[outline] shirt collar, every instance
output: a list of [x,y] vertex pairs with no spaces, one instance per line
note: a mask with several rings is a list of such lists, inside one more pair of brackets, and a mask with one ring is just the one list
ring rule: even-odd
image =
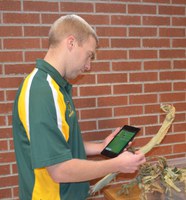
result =
[[40,59],[37,59],[36,62],[36,67],[41,70],[46,72],[47,73],[56,81],[59,86],[65,88],[69,91],[71,90],[72,86],[72,85],[67,82],[68,81],[64,79],[61,75],[54,67],[44,60]]

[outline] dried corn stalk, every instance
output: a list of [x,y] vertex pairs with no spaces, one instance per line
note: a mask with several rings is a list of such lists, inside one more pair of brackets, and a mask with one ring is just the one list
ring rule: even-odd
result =
[[[175,117],[175,110],[174,106],[168,104],[165,104],[161,105],[161,108],[166,114],[165,120],[164,120],[162,125],[158,132],[146,145],[139,149],[139,150],[145,154],[149,152],[153,147],[161,143],[161,142],[165,136],[171,125]],[[100,190],[114,179],[118,173],[111,173],[106,176],[98,182],[91,188],[90,193],[92,195],[96,193],[96,192]]]
[[146,145],[141,148],[140,149],[141,152],[145,154],[149,152],[152,148],[161,143],[161,142],[165,136],[171,125],[175,117],[175,108],[171,105],[161,105],[161,109],[166,113],[167,113],[167,114],[161,127],[158,132]]
[[165,158],[163,157],[152,157],[148,160],[156,158],[158,162],[147,162],[141,166],[138,176],[127,184],[122,184],[121,189],[118,193],[118,195],[124,194],[128,195],[130,190],[134,185],[138,185],[139,187],[142,191],[140,198],[141,200],[145,200],[148,199],[147,196],[150,193],[157,192],[162,193],[166,193],[166,194],[170,199],[172,196],[172,189],[176,191],[177,192],[181,192],[181,189],[175,184],[178,183],[182,183],[182,185],[185,185],[185,190],[186,188],[185,182],[186,180],[186,169],[180,169],[175,167],[173,168],[169,167]]

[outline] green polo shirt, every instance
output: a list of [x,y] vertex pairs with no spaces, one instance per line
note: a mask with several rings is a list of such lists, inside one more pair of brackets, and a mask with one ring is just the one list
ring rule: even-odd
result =
[[88,195],[89,186],[88,182],[68,183],[55,183],[48,174],[46,167],[75,158],[82,159],[86,159],[85,151],[77,118],[71,94],[71,85],[60,75],[58,71],[49,64],[43,60],[37,60],[36,68],[28,75],[19,89],[15,100],[13,112],[13,131],[15,150],[19,176],[19,184],[20,200],[85,200]]

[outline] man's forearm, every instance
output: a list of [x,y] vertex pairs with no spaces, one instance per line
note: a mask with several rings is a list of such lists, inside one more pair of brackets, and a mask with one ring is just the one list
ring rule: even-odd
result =
[[101,161],[94,161],[75,159],[73,159],[50,167],[46,167],[50,175],[55,182],[79,182],[86,181],[98,178],[104,176],[109,173],[117,171],[117,167],[116,169],[117,164],[115,162],[114,164],[114,159],[105,160]]

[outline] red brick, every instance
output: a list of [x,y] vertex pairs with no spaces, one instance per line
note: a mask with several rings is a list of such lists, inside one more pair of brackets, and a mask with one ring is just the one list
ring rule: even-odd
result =
[[62,2],[61,1],[60,6],[61,11],[66,12],[71,12],[69,11],[76,12],[93,12],[93,4],[91,3],[74,2]]
[[143,16],[143,25],[170,25],[170,18],[168,17],[151,16]]
[[155,83],[150,84],[148,83],[147,85],[147,82],[144,86],[144,91],[147,92],[158,92],[167,91],[171,91],[171,83],[159,83],[153,84]]
[[144,69],[147,70],[158,70],[171,69],[171,62],[169,61],[145,61],[144,64]]
[[1,63],[0,66],[0,74],[3,74],[3,67]]
[[103,107],[108,106],[112,106],[127,105],[128,103],[128,98],[125,96],[121,96],[121,95],[119,96],[105,97],[101,97],[97,99],[99,108],[100,107],[103,106]]
[[130,95],[129,100],[129,104],[140,104],[144,103],[142,104],[149,103],[156,103],[157,101],[157,95],[153,94],[145,94],[141,95]]
[[[1,175],[9,175],[10,173],[10,165],[6,164],[4,165],[0,165],[0,169]],[[1,196],[0,195],[0,197],[1,197]]]
[[97,13],[101,12],[106,13],[118,13],[116,14],[121,13],[125,13],[126,11],[126,5],[124,4],[116,4],[108,3],[110,4],[101,3],[97,3],[95,4],[96,6],[96,11]]
[[12,112],[12,108],[13,104],[11,103],[7,103],[9,102],[5,103],[0,103],[0,108],[1,114],[7,114]]
[[34,38],[33,40],[33,38],[19,39],[12,39],[8,38],[10,39],[4,39],[4,48],[7,49],[31,49],[40,48],[40,40],[38,38]]
[[[174,120],[175,124],[176,122],[180,123],[181,121],[185,121],[185,114],[183,113],[179,113],[177,112],[177,108],[176,106],[176,110],[177,114],[176,112],[176,118]],[[172,105],[175,105],[175,101],[174,104]],[[174,123],[173,126],[174,128]]]
[[136,61],[131,62],[125,61],[127,62],[121,61],[123,62],[119,61],[116,61],[112,62],[112,67],[114,71],[132,71],[141,70],[141,64],[140,62],[136,62]]
[[96,107],[96,99],[94,98],[76,98],[78,99],[74,99],[74,103],[76,108],[89,108]]
[[46,2],[38,1],[39,2],[31,1],[23,1],[23,10],[26,11],[36,11],[43,12],[41,11],[57,12],[59,11],[58,6],[58,2],[50,2],[44,1]]
[[54,21],[58,19],[59,17],[64,16],[59,14],[53,13],[46,13],[48,14],[42,13],[41,16],[41,23],[44,24],[50,24],[50,25],[54,23]]
[[128,119],[126,118],[113,118],[115,119],[100,120],[98,122],[98,128],[101,129],[106,129],[111,128],[116,129],[117,127],[121,127],[125,124],[129,124]]
[[177,142],[181,142],[185,141],[185,135],[183,134],[174,134],[170,135],[168,133],[162,142],[162,144],[166,144],[175,143],[175,140]]
[[155,28],[147,27],[149,28],[145,27],[136,27],[138,28],[134,27],[129,27],[129,36],[134,36],[145,37],[149,36],[147,37],[152,37],[157,36],[157,28]]
[[18,186],[16,187],[15,185],[13,189],[12,188],[13,192],[13,197],[18,198],[19,196],[19,190]]
[[0,53],[0,58],[1,62],[19,62],[23,61],[23,59],[22,52],[16,51],[17,52],[3,51],[1,52]]
[[15,74],[27,74],[31,72],[35,66],[34,64],[5,64],[5,73],[6,75]]
[[0,36],[5,37],[11,37],[9,36],[13,37],[18,36],[22,36],[22,27],[20,26],[2,26],[1,24],[0,35]]
[[106,95],[111,94],[111,87],[109,86],[90,86],[92,87],[88,86],[90,87],[80,87],[80,96],[91,96]]
[[0,187],[4,188],[2,187],[4,187],[17,185],[18,183],[18,177],[15,175],[11,175],[13,176],[1,177],[0,178]]
[[17,1],[7,0],[1,0],[0,3],[0,10],[5,11],[20,11],[21,9],[21,2]]
[[7,123],[8,121],[7,125],[10,126],[12,125],[12,115],[8,115],[7,118]]
[[7,101],[11,101],[15,99],[16,91],[17,90],[7,90],[6,93],[6,99]]
[[127,74],[123,73],[115,74],[117,73],[113,73],[111,74],[98,74],[97,77],[98,83],[111,83],[109,84],[114,83],[120,83],[127,82]]
[[185,17],[180,18],[176,17],[173,17],[172,20],[172,25],[175,26],[186,26],[186,17],[184,18]]
[[147,136],[151,135],[151,138],[154,137],[152,135],[155,135],[159,130],[161,126],[162,125],[153,125],[152,123],[152,125],[145,127],[145,135]]
[[13,163],[15,164],[12,164],[12,172],[13,174],[17,174],[18,172],[17,163]]
[[186,46],[186,39],[182,38],[183,39],[173,39],[173,48],[176,47],[181,47],[185,48]]
[[100,62],[92,62],[91,65],[91,71],[96,72],[101,72],[99,71],[106,72],[110,71],[110,66],[109,62],[103,61],[105,62],[98,61]]
[[101,130],[97,131],[95,129],[95,131],[83,133],[82,136],[85,141],[96,141],[105,139],[109,134],[111,134],[112,131],[106,130],[108,131],[99,131]]
[[0,116],[0,126],[5,126],[6,124],[6,118],[4,116]]
[[158,7],[159,11],[160,16],[161,14],[164,15],[185,15],[185,8],[180,6],[169,6],[165,5],[167,6],[160,6]]
[[[183,91],[184,92],[186,89],[186,82],[175,82],[173,86],[174,90],[177,91]],[[184,94],[185,93],[183,93],[183,94]]]
[[80,125],[81,131],[85,131],[96,130],[96,121],[94,121],[96,120],[92,121],[88,120],[90,121],[80,121]]
[[[0,133],[1,131],[0,138],[1,139],[7,139],[12,138],[12,129],[10,128],[0,127]],[[0,115],[0,123],[3,127],[5,125],[3,124],[4,125],[1,124],[2,120],[5,121],[5,119],[2,115],[2,118]]]
[[130,120],[130,124],[133,124],[137,126],[147,125],[151,124],[149,125],[154,124],[158,123],[157,122],[157,116],[151,116],[147,115],[149,116],[139,116],[133,117],[131,116]]
[[128,13],[131,14],[131,13],[134,14],[156,14],[156,6],[154,5],[135,5],[131,4],[131,6],[129,3],[128,8]]
[[165,3],[170,4],[170,0],[143,0],[143,2],[157,3]]
[[99,41],[99,46],[102,48],[108,48],[109,45],[110,47],[109,43],[109,39],[107,38],[100,38]]
[[172,0],[172,3],[175,4],[181,4],[185,5],[185,0]]
[[175,144],[173,147],[173,152],[176,153],[183,153],[181,152],[185,153],[186,151],[186,147],[185,143],[183,144]]
[[[185,101],[185,94],[184,92],[180,92],[180,93],[175,92],[173,93],[160,94],[160,98],[159,96],[161,102],[170,102],[168,103],[172,102],[181,101]],[[183,87],[185,84],[186,87],[186,83],[182,84]],[[181,89],[184,90],[183,88]],[[174,91],[176,90],[175,88]]]
[[[184,137],[185,136],[186,128],[186,123],[185,122],[179,123],[181,122],[177,122],[180,124],[174,124],[174,131],[177,132],[183,132]],[[184,140],[181,142],[186,141],[186,137],[185,140]],[[186,152],[186,151],[185,150],[185,152]]]
[[141,93],[142,91],[142,85],[140,84],[122,84],[118,85],[114,85],[113,88],[114,94],[124,94],[137,93]]
[[175,60],[174,63],[174,68],[177,69],[185,69],[186,67],[186,60]]
[[123,50],[113,50],[115,51],[109,50],[98,50],[97,55],[97,59],[100,60],[109,60],[113,59],[111,60],[115,59],[113,60],[118,59],[126,59],[127,57],[127,52]]
[[25,61],[28,62],[34,62],[35,64],[36,59],[40,58],[43,59],[46,53],[46,51],[41,51],[43,50],[39,51],[26,51],[25,54]]
[[103,36],[107,36],[111,37],[112,36],[117,36],[115,37],[120,36],[125,36],[127,35],[126,32],[127,29],[124,27],[111,27],[107,26],[109,27],[98,27],[96,28],[96,32],[99,37]]
[[7,151],[8,149],[8,141],[3,140],[1,141],[0,142],[0,151]]
[[140,39],[111,39],[111,47],[122,48],[135,48],[140,47]]
[[5,99],[4,91],[0,91],[0,101],[4,101]]
[[160,52],[160,58],[185,58],[185,50],[183,49],[184,50],[174,49],[171,50],[168,49],[164,50],[160,50],[159,54]]
[[43,49],[47,49],[49,46],[48,38],[41,38],[41,48]]
[[170,145],[166,145],[168,146],[159,146],[152,149],[146,156],[160,156],[164,155],[164,156],[172,153],[172,146]]
[[30,14],[22,13],[4,13],[3,16],[3,22],[6,23],[15,23],[26,24],[24,23],[33,24],[39,24],[40,20],[39,18],[39,14],[35,14],[29,13]]
[[112,109],[110,108],[106,108],[104,109],[95,109],[81,110],[81,119],[94,119],[103,118],[107,118],[111,116],[112,116]]
[[47,36],[48,39],[48,35],[50,27],[48,26],[24,26],[24,36],[40,36],[42,37]]
[[185,73],[184,73],[181,71],[174,71],[166,72],[168,71],[164,72],[160,72],[160,80],[185,80]]
[[114,116],[123,116],[138,115],[142,115],[143,113],[143,107],[141,106],[123,106],[125,107],[120,107],[114,108]]
[[23,78],[19,77],[7,77],[5,78],[1,78],[0,81],[0,88],[16,88],[20,85],[23,80]]
[[3,163],[14,162],[15,160],[15,156],[14,152],[9,152],[5,153],[0,153],[0,162]]
[[[177,123],[185,121],[185,114],[184,113],[176,113],[176,119],[175,117],[173,125],[174,127],[174,123],[179,122]],[[176,112],[177,112],[177,108],[176,107]],[[173,103],[173,105],[174,105],[174,104]]]
[[155,114],[159,114],[161,112],[160,105],[158,104],[154,104],[150,105],[145,105],[144,108],[144,113],[147,114],[151,114],[149,113]]
[[177,102],[179,103],[174,102],[174,106],[175,106],[177,112],[182,111],[180,112],[186,111],[186,102],[185,101],[183,102],[179,102],[181,103]]
[[136,73],[131,73],[129,76],[129,81],[132,82],[139,82],[152,81],[156,81],[158,80],[158,76],[157,72],[145,72],[147,73],[141,72],[134,72]]
[[130,50],[129,53],[129,58],[132,59],[138,59],[153,58],[157,58],[157,51],[155,50]]
[[12,195],[11,192],[11,188],[1,188],[0,197],[0,199],[8,199],[6,198],[11,199]]
[[132,143],[132,147],[133,145],[136,149],[141,147],[145,145],[149,142],[150,139],[146,137],[147,138],[141,138],[137,137],[139,136],[139,132],[138,134],[134,139]]
[[117,24],[124,25],[140,25],[140,16],[128,16],[118,15],[114,15],[112,16],[111,17],[111,24],[115,24],[119,25]]
[[96,80],[95,75],[91,74],[83,74],[79,76],[75,79],[70,82],[73,84],[81,85],[80,84],[82,85],[85,84],[95,84],[96,82]]
[[170,47],[170,40],[168,39],[143,39],[143,47],[151,47],[149,48],[156,47]]
[[177,27],[171,28],[162,28],[162,26],[159,30],[159,36],[162,37],[184,37],[185,35],[185,29],[183,28],[175,28]]
[[101,14],[99,15],[95,14],[97,15],[93,15],[89,14],[91,15],[84,14],[79,15],[84,18],[89,24],[94,25],[108,25],[110,21],[109,18],[109,16],[107,15],[101,15]]

